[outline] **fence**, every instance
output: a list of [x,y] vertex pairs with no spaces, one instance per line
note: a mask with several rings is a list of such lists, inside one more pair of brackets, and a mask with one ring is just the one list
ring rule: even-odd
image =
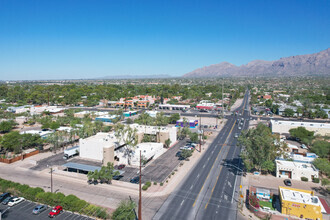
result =
[[0,162],[10,164],[23,159],[30,157],[39,153],[39,150],[35,150],[35,151],[25,154],[9,159],[0,158]]

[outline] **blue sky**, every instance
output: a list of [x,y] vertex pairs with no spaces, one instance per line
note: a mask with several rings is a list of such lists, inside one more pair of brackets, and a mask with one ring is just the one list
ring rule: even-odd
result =
[[330,47],[330,0],[265,0],[243,1],[179,0],[88,0],[0,0],[0,80],[35,79],[66,79],[91,78],[115,75],[144,75],[167,74],[173,76],[180,76],[197,68],[225,61],[238,65],[245,64],[255,59],[275,60],[281,57],[319,52]]

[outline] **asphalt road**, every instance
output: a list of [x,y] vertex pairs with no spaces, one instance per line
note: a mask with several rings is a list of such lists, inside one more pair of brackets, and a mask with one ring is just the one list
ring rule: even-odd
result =
[[224,128],[215,139],[202,157],[189,174],[185,178],[180,186],[170,195],[152,219],[230,219],[237,219],[237,203],[240,179],[240,173],[236,167],[240,167],[240,160],[238,156],[240,152],[240,148],[236,147],[236,143],[237,139],[234,134],[242,131],[237,127],[241,126],[245,130],[248,126],[248,122],[244,120],[243,126],[235,124],[237,117],[247,119],[249,118],[248,111],[243,110],[247,103],[248,93],[246,93],[243,104],[238,108],[244,116],[230,116]]

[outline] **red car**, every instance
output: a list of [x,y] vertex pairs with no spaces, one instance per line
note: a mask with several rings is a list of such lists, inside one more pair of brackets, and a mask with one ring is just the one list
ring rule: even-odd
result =
[[118,166],[119,171],[120,170],[126,167],[124,166],[126,165],[122,164]]
[[64,209],[60,206],[57,206],[53,208],[48,215],[48,216],[52,218],[60,214],[63,210]]

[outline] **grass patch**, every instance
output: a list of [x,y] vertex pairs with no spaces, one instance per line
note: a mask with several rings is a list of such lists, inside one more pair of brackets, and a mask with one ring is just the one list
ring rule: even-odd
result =
[[262,207],[268,207],[272,210],[276,210],[272,207],[272,203],[271,202],[263,201],[259,201],[259,205]]

